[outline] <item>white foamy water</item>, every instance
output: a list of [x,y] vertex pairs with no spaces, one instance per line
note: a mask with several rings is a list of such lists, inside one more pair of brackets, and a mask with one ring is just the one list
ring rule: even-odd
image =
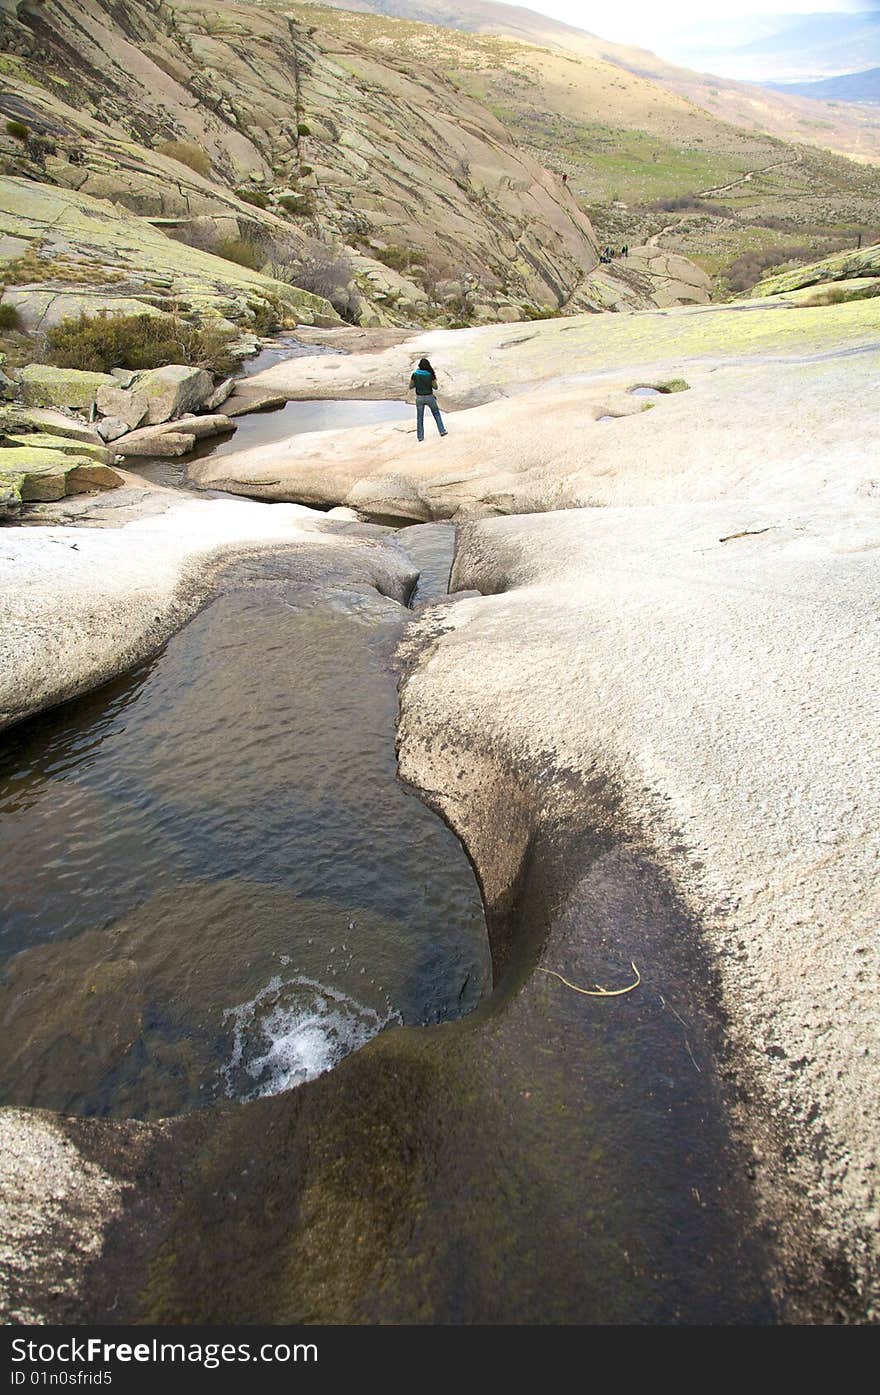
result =
[[250,1000],[224,1012],[224,1021],[231,1020],[234,1041],[229,1061],[220,1069],[227,1095],[244,1100],[280,1093],[314,1078],[333,1068],[348,1054],[362,1046],[390,1022],[401,1020],[390,1010],[385,1017],[342,992],[301,975],[285,980],[276,975]]

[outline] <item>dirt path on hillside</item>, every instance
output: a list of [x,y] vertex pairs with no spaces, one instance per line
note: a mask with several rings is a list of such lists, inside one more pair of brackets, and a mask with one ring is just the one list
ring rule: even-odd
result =
[[790,164],[800,164],[800,157],[792,159],[786,159],[747,173],[736,180],[722,186],[717,186],[698,192],[697,197],[702,198],[712,195],[722,193],[752,181],[753,177],[757,174],[762,174],[774,169]]

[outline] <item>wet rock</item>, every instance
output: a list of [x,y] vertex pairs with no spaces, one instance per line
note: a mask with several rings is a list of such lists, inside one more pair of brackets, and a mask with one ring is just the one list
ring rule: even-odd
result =
[[239,384],[234,393],[225,403],[225,416],[234,417],[248,413],[274,409],[285,406],[287,402],[287,397],[275,392],[260,389],[246,390]]
[[188,453],[194,447],[196,438],[194,434],[156,428],[143,428],[120,438],[115,444],[117,452],[124,457],[143,457],[174,458]]

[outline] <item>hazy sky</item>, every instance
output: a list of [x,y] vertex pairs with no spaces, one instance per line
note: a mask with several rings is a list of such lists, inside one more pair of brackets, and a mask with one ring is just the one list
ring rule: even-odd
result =
[[[678,30],[707,18],[706,0],[639,0],[615,0],[611,3],[599,3],[595,0],[518,0],[528,7],[609,39],[625,42],[653,43],[657,36]],[[878,4],[868,0],[713,0],[711,15],[712,20],[729,20],[747,16],[818,13],[851,13],[878,9]]]

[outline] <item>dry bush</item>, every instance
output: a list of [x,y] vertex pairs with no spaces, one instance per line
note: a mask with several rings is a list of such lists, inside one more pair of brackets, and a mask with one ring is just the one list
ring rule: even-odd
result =
[[206,178],[212,174],[212,162],[206,151],[200,146],[192,142],[177,140],[168,140],[163,142],[156,147],[158,153],[168,156]]
[[726,279],[731,290],[735,292],[743,292],[752,288],[770,269],[782,266],[789,262],[806,263],[816,258],[816,248],[805,244],[791,247],[780,246],[749,251],[735,260],[726,272]]
[[218,240],[215,251],[217,255],[240,266],[257,271],[262,269],[266,261],[266,250],[261,241],[246,237],[226,236]]
[[267,271],[275,278],[329,300],[342,314],[347,307],[352,276],[352,268],[348,256],[339,248],[313,239],[300,246],[292,242],[274,242],[269,253]]
[[227,351],[236,333],[210,324],[196,325],[176,315],[112,315],[105,311],[92,316],[81,313],[79,317],[62,321],[46,335],[46,355],[48,362],[62,367],[108,373],[112,368],[147,369],[173,364],[185,364],[207,368],[218,374],[227,374],[235,364]]

